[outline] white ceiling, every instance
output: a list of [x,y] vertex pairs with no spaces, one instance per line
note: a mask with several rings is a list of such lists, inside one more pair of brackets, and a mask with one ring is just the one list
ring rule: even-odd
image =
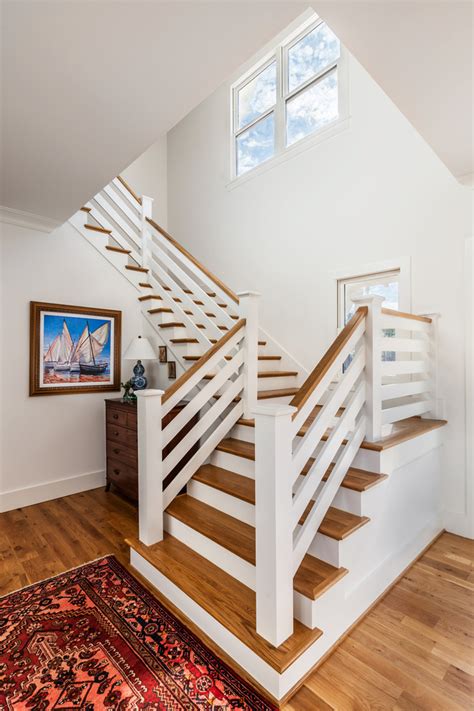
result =
[[307,7],[307,2],[204,1],[80,0],[2,0],[2,128],[0,205],[63,221],[76,211],[80,205],[99,190],[224,81],[239,66]]
[[[2,124],[0,205],[62,221],[176,123],[308,6],[308,2],[271,0],[93,0],[0,0],[2,13]],[[457,177],[472,173],[472,3],[468,0],[311,0],[315,8]]]
[[312,4],[320,16],[326,20],[344,44],[366,69],[438,155],[454,176],[460,178],[474,173],[473,138],[473,0],[313,0]]

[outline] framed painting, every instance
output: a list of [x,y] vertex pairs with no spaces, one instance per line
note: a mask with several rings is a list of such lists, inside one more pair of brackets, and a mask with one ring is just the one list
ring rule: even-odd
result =
[[82,393],[120,390],[121,374],[121,311],[37,302],[30,302],[30,396],[41,395]]

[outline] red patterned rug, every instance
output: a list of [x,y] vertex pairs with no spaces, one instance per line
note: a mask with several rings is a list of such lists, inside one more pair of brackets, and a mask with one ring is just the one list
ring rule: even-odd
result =
[[126,711],[138,709],[172,711],[186,709],[231,709],[237,711],[266,711],[275,709],[224,664],[154,598],[113,557],[109,556],[8,595],[0,600],[0,710],[17,709],[67,711],[81,709],[88,711],[103,709]]

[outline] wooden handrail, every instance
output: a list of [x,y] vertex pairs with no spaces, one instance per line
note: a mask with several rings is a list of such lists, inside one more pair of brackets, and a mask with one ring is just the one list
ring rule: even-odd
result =
[[409,319],[428,323],[432,323],[432,319],[428,317],[422,316],[390,309],[386,308],[382,308],[381,311],[383,314],[393,316],[405,318]]
[[236,303],[239,303],[239,297],[217,277],[204,266],[165,230],[151,218],[147,217],[147,221],[164,237],[196,266],[203,272],[223,291]]
[[[366,316],[368,312],[368,307],[360,306],[353,316],[336,338],[314,369],[307,378],[291,401],[290,405],[300,410],[303,406],[343,349],[358,326]],[[298,412],[294,412],[293,419],[297,416]]]
[[142,204],[142,200],[128,184],[120,175],[119,176],[118,174],[117,179],[127,190],[132,196],[140,205]]
[[213,356],[241,329],[245,326],[246,321],[245,319],[241,319],[236,322],[235,326],[231,329],[209,349],[187,370],[166,390],[162,398],[162,405],[203,366]]

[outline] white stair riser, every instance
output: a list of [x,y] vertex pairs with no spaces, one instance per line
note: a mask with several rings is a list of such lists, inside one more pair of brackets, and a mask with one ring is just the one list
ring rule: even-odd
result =
[[254,505],[232,496],[215,488],[198,481],[192,480],[188,483],[187,494],[249,525],[255,527],[255,510]]
[[297,384],[297,380],[296,376],[280,376],[274,377],[258,378],[258,391],[262,392],[263,391],[279,389],[284,388],[294,388]]
[[[209,539],[185,524],[166,513],[164,523],[166,531],[196,552],[251,589],[255,591],[255,567]],[[313,601],[296,592],[294,594],[294,602],[295,606],[294,615],[297,619],[312,629],[318,625],[313,621],[317,620],[321,623],[325,611],[334,607],[334,595],[338,601],[343,594],[343,590],[336,591],[339,583],[320,597]]]
[[230,433],[229,437],[243,441],[254,443],[255,439],[255,434],[254,427],[243,425],[236,424]]
[[[281,359],[279,360],[258,360],[258,372],[262,373],[272,371],[278,371],[282,370]],[[259,355],[263,355],[262,351],[263,347],[260,347],[259,351]]]
[[109,250],[104,249],[109,243],[109,239],[108,235],[102,233],[94,232],[84,229],[85,236],[88,242],[89,242],[97,249],[103,252],[104,255],[109,262],[110,260],[109,254],[113,254]]
[[211,464],[234,472],[250,478],[255,478],[255,463],[253,460],[249,460],[239,456],[216,450],[212,453],[210,460]]
[[198,343],[175,343],[171,345],[181,356],[188,355],[196,355],[200,356],[203,354],[204,350],[203,346]]
[[105,251],[107,259],[119,269],[123,269],[126,271],[130,271],[125,269],[125,265],[129,264],[129,259],[128,255],[106,249]]
[[[149,277],[147,273],[126,269],[124,268],[125,275],[127,279],[133,283],[134,285],[138,287],[139,283],[149,283]],[[148,292],[152,292],[152,289],[145,289],[144,291]]]
[[255,591],[255,567],[243,559],[229,551],[200,533],[172,516],[165,513],[164,518],[164,529],[171,535],[179,540],[193,550],[229,574],[236,578],[245,585]]

